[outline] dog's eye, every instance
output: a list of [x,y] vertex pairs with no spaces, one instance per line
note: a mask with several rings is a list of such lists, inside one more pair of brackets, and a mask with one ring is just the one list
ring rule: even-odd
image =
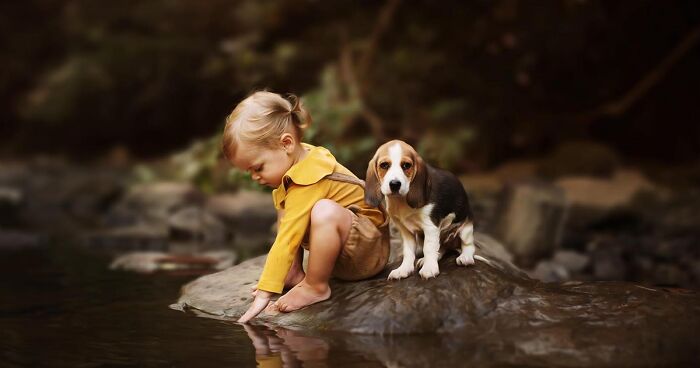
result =
[[407,170],[411,168],[412,166],[412,164],[408,162],[405,162],[401,164],[401,166],[403,170]]
[[387,170],[389,167],[390,166],[388,162],[384,162],[380,163],[379,167],[382,169]]

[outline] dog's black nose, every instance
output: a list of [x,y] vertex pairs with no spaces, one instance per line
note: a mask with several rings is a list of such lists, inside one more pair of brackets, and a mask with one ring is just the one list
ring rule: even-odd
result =
[[396,180],[392,180],[389,182],[389,186],[392,192],[394,193],[398,192],[401,186],[401,185],[400,181]]

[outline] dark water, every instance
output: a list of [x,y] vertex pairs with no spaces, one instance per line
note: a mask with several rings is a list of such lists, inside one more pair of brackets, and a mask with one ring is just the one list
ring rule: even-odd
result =
[[178,297],[180,287],[196,276],[176,276],[163,274],[143,275],[108,270],[109,258],[88,253],[76,247],[52,245],[45,248],[25,251],[0,252],[0,366],[7,367],[252,367],[259,363],[263,366],[315,366],[362,367],[385,366],[370,352],[356,351],[338,344],[344,337],[305,336],[291,331],[270,329],[260,326],[246,328],[234,323],[194,317],[168,308]]
[[[431,334],[404,336],[376,336],[341,333],[315,333],[257,326],[244,326],[231,322],[197,317],[167,308],[178,298],[180,287],[199,275],[182,276],[167,274],[142,275],[108,270],[109,258],[86,252],[82,248],[61,244],[33,250],[0,252],[0,367],[224,367],[428,367],[503,366],[669,366],[668,362],[679,362],[674,366],[695,366],[697,351],[678,350],[678,346],[696,347],[692,337],[685,337],[690,343],[668,345],[658,338],[642,339],[642,350],[660,355],[660,359],[648,361],[649,353],[634,358],[618,351],[626,347],[601,345],[586,340],[588,336],[604,336],[615,331],[608,328],[601,334],[595,335],[595,326],[580,331],[563,328],[524,330],[513,340],[497,331],[484,331],[488,336],[497,335],[496,339],[477,334],[468,335]],[[565,345],[572,341],[581,341],[591,349],[580,351]],[[608,359],[596,355],[602,354],[627,358]],[[656,326],[647,335],[659,332]],[[595,361],[611,363],[605,364],[590,364]],[[562,346],[556,340],[564,338]],[[681,356],[673,358],[676,350]]]

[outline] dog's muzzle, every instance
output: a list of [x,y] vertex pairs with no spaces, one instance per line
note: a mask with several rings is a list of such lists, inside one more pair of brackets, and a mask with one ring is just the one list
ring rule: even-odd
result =
[[397,180],[391,180],[389,183],[389,187],[392,193],[396,194],[397,193],[398,193],[401,187],[401,182]]

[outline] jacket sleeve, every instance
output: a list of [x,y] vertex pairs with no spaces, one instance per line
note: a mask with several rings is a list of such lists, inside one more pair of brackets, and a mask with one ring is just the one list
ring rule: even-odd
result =
[[318,200],[325,198],[325,192],[322,184],[318,183],[313,185],[301,186],[293,184],[288,190],[284,203],[284,214],[280,221],[276,239],[269,252],[260,278],[257,285],[258,289],[276,293],[282,293],[286,276],[292,264],[297,251],[310,224],[311,210]]

